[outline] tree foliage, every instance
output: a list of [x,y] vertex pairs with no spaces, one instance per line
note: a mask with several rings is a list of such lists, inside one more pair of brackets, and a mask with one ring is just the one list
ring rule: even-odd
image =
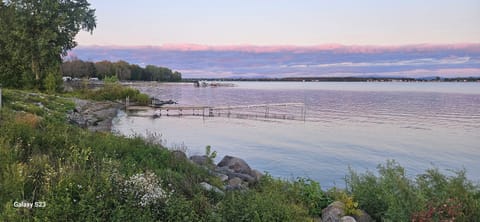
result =
[[[7,0],[0,3],[0,81],[5,85],[11,87],[16,87],[45,89],[48,82],[48,88],[58,88],[58,85],[52,86],[51,83],[60,83],[61,76],[60,67],[64,55],[78,44],[73,40],[80,30],[92,32],[96,26],[95,10],[91,8],[87,0]],[[46,81],[47,75],[50,79]],[[52,81],[53,77],[57,81]]]
[[116,62],[104,61],[94,62],[83,61],[76,58],[72,58],[62,64],[62,75],[77,78],[86,78],[95,77],[103,79],[114,76],[120,80],[147,81],[165,81],[174,82],[182,80],[181,74],[168,68],[149,65],[143,68],[135,64],[129,64],[128,62],[120,60]]

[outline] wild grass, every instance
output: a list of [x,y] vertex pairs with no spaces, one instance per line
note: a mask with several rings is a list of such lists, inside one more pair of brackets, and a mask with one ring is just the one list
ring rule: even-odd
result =
[[103,87],[92,89],[90,89],[86,86],[80,89],[66,94],[68,95],[84,99],[96,100],[97,101],[102,101],[106,100],[111,101],[118,101],[125,102],[125,100],[128,96],[130,103],[136,103],[139,105],[148,105],[150,102],[150,97],[147,95],[142,93],[138,90],[130,87],[121,85],[120,83],[115,81],[113,82],[106,81]]

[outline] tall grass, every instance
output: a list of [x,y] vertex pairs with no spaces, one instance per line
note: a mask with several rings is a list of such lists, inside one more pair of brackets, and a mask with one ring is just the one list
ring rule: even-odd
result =
[[94,89],[90,89],[87,87],[83,87],[82,89],[69,93],[69,95],[74,96],[80,98],[93,100],[100,101],[108,100],[109,101],[124,101],[128,96],[130,102],[139,104],[140,105],[148,105],[150,102],[150,97],[147,95],[142,93],[138,90],[133,88],[121,85],[119,82],[115,82],[105,81],[104,87]]

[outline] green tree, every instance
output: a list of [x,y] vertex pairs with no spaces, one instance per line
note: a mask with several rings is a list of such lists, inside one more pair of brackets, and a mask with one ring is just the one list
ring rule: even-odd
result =
[[[75,47],[78,44],[73,40],[80,30],[92,32],[96,25],[95,10],[90,8],[90,4],[85,0],[8,0],[2,2],[0,10],[0,51],[2,51],[1,57],[0,70],[6,73],[0,76],[0,81],[8,86],[15,87],[33,87],[41,89],[45,89],[48,82],[50,88],[59,88],[50,84],[57,81],[45,81],[48,75],[53,75],[48,78],[61,79],[60,66],[62,62],[62,56],[66,56],[68,51]],[[11,79],[6,79],[9,77],[16,77]]]

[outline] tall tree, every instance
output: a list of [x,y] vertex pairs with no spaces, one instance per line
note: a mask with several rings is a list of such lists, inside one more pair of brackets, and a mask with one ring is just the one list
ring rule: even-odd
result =
[[25,87],[32,86],[39,88],[45,89],[47,84],[51,88],[53,78],[57,83],[61,83],[61,78],[60,67],[62,59],[68,52],[78,44],[73,40],[80,30],[92,32],[96,26],[95,10],[90,8],[90,4],[85,0],[8,0],[2,2],[0,10],[0,41],[0,50],[9,56],[0,56],[2,60],[0,70],[5,70],[9,73],[21,74],[20,80],[13,81],[9,81],[0,76],[0,80],[7,85],[15,87],[21,85]]

